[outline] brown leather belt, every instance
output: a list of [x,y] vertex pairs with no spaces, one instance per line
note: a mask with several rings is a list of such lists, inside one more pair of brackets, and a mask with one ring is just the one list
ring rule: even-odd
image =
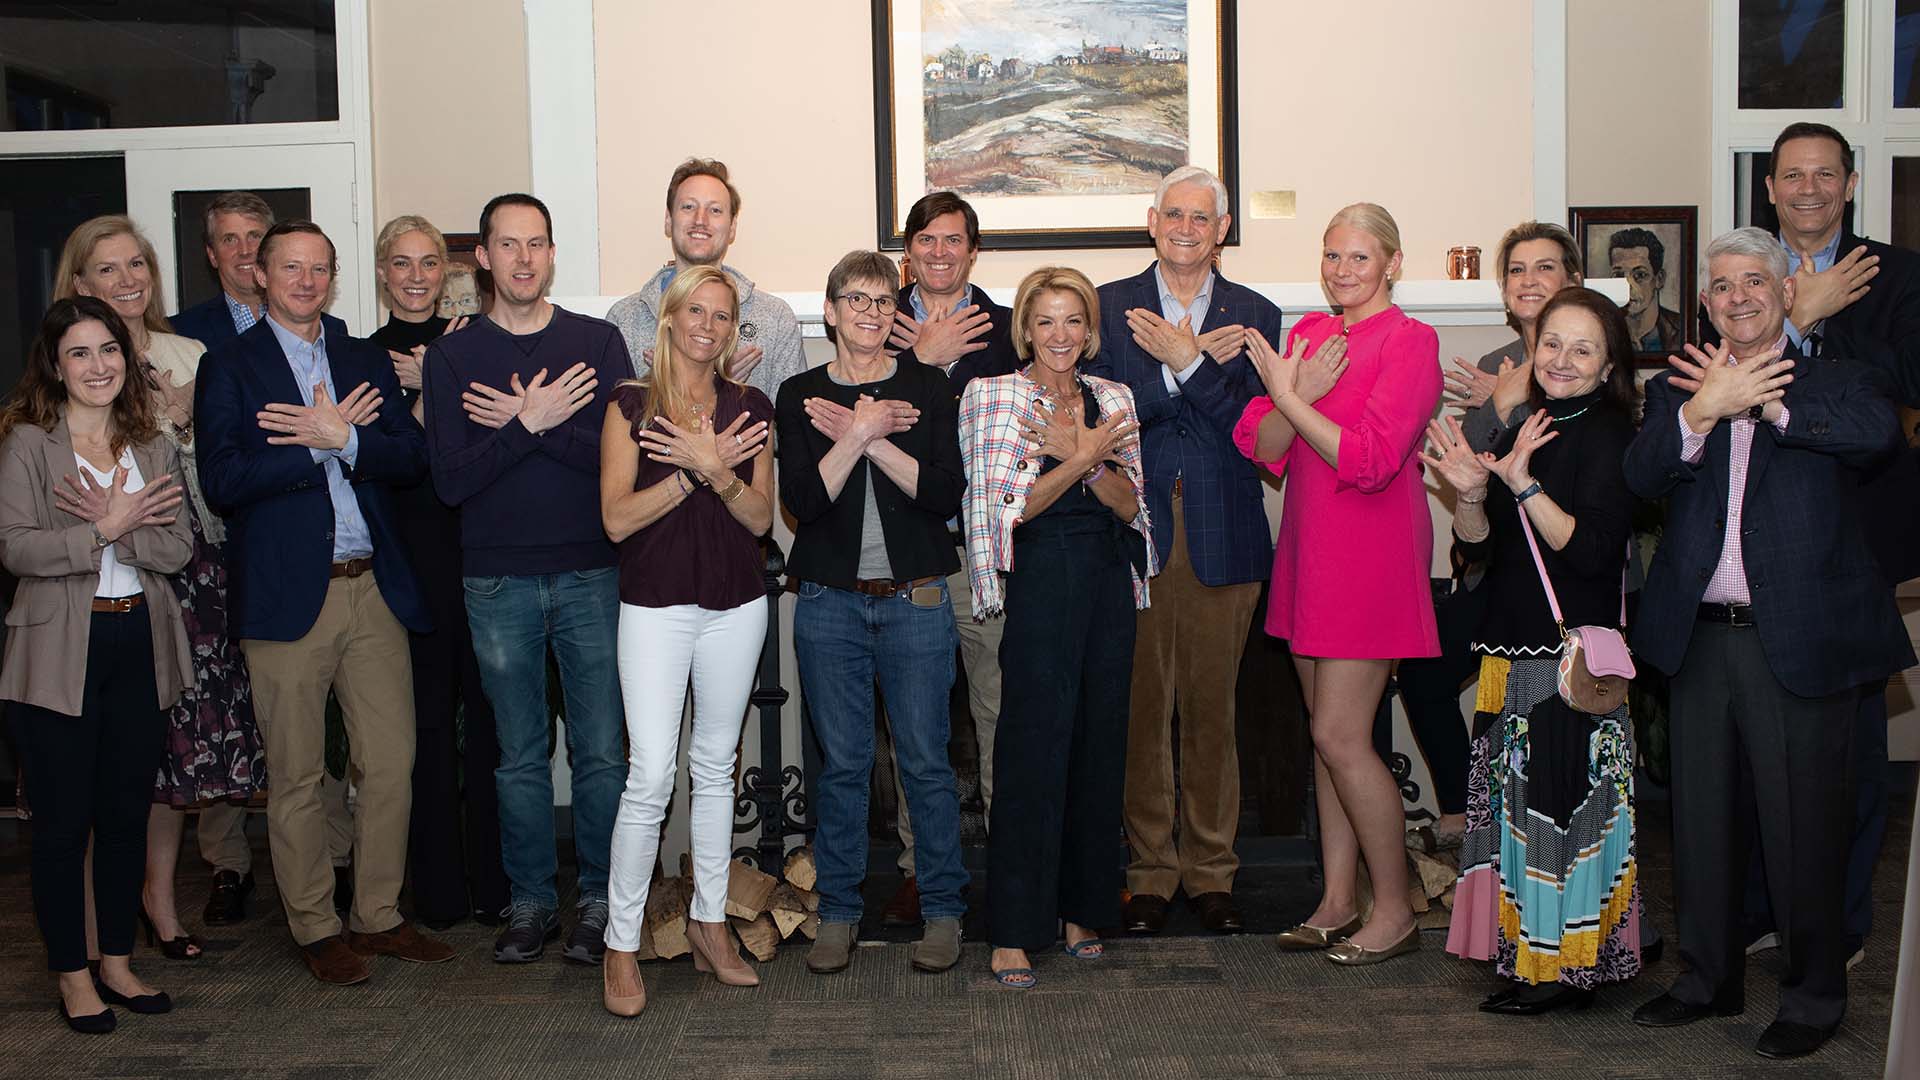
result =
[[331,563],[329,578],[355,578],[372,570],[373,566],[370,556]]
[[898,592],[939,582],[945,579],[937,574],[905,581],[890,579],[857,579],[852,586],[852,591],[866,595],[878,597],[889,597]]
[[129,613],[144,604],[144,596],[139,594],[114,598],[104,597],[95,597],[92,602],[92,611],[96,613]]

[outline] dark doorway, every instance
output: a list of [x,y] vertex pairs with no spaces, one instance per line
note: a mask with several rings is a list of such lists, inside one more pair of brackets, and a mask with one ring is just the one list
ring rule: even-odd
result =
[[[220,285],[206,256],[205,219],[207,206],[225,189],[208,190],[181,190],[173,192],[175,247],[177,254],[174,288],[178,300],[177,312],[212,298],[220,292]],[[250,189],[269,204],[277,220],[306,219],[311,216],[311,190],[307,188],[259,189]]]
[[94,157],[0,159],[0,390],[11,389],[22,371],[25,347],[53,296],[54,272],[67,237],[76,226],[95,216],[127,211],[124,161],[119,155]]

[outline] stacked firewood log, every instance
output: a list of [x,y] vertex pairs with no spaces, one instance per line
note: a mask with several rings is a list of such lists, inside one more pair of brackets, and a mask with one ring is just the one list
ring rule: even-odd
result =
[[[811,941],[819,924],[816,876],[811,846],[803,846],[790,853],[783,867],[784,882],[737,858],[731,865],[725,912],[733,935],[758,961],[773,960],[780,942],[791,939],[796,932]],[[639,959],[672,959],[689,954],[687,923],[693,890],[689,860],[683,855],[678,876],[656,879],[652,884],[643,919]]]

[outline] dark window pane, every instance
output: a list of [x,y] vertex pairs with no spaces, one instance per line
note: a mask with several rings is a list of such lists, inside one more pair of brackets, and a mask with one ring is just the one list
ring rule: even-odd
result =
[[127,211],[124,159],[116,156],[0,160],[0,394],[11,389],[23,369],[24,350],[52,299],[55,268],[69,233],[82,222],[99,215]]
[[1920,108],[1920,62],[1920,0],[1897,0],[1895,7],[1893,74],[1894,78],[1893,94],[1894,106],[1898,108]]
[[1891,244],[1911,250],[1920,250],[1920,157],[1893,158]]
[[1741,0],[1739,7],[1739,52],[1738,107],[1744,109],[1826,109],[1843,107],[1844,39],[1844,0]]
[[[1767,151],[1735,152],[1733,186],[1735,227],[1756,226],[1776,235],[1780,228],[1778,215],[1770,199],[1766,184],[1771,167],[1771,153]],[[1859,233],[1859,207],[1856,199],[1847,209],[1847,227]],[[1856,161],[1862,148],[1854,146]]]
[[0,130],[55,130],[325,121],[339,118],[334,5],[330,0],[252,0],[227,4],[179,0],[99,0],[59,3],[0,0],[0,68],[4,68],[7,105]]
[[[223,190],[181,190],[173,192],[175,240],[177,256],[174,294],[178,299],[175,311],[183,310],[219,294],[221,287],[206,254],[206,209]],[[250,190],[268,202],[277,220],[305,219],[311,217],[311,188],[254,188]]]

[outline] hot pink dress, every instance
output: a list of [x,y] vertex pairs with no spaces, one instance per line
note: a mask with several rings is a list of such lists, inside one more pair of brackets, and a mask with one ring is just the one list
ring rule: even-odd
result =
[[[1439,401],[1442,383],[1436,331],[1392,306],[1347,328],[1349,365],[1333,388],[1314,407],[1342,428],[1337,470],[1298,437],[1278,461],[1260,462],[1254,450],[1257,427],[1274,406],[1266,395],[1251,400],[1232,436],[1241,452],[1285,479],[1284,502],[1275,555],[1266,632],[1287,641],[1296,655],[1318,658],[1391,659],[1436,656],[1439,650],[1431,590],[1432,524],[1416,451]],[[1329,336],[1343,331],[1340,317],[1317,313],[1304,316],[1289,335],[1287,345],[1304,338],[1310,355]]]

